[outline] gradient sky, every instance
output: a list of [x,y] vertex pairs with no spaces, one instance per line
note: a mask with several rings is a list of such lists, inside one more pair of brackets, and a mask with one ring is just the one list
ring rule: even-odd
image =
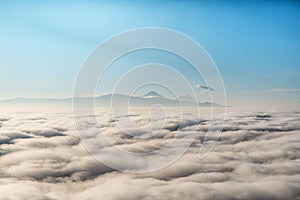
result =
[[269,104],[300,105],[300,3],[296,1],[280,2],[263,2],[257,1],[249,2],[223,1],[125,1],[15,1],[0,1],[0,49],[1,53],[0,66],[0,99],[19,97],[66,97],[72,95],[74,81],[80,66],[91,50],[108,37],[129,29],[145,27],[162,27],[177,30],[192,37],[206,49],[217,65],[223,77],[230,105],[250,103],[255,104]]

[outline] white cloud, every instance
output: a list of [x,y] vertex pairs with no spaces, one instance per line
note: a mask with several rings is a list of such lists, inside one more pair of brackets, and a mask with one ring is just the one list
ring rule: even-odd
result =
[[[127,116],[114,117],[106,112],[98,113],[102,123],[101,130],[119,147],[136,153],[153,151],[168,143],[176,133],[190,134],[195,128],[199,131],[194,142],[187,152],[179,160],[168,167],[154,172],[142,174],[134,174],[119,172],[101,164],[88,154],[77,134],[72,115],[51,113],[42,115],[32,114],[10,114],[4,118],[0,116],[1,121],[0,134],[0,189],[1,199],[94,199],[123,200],[142,199],[146,200],[157,199],[288,199],[297,199],[300,195],[300,155],[299,151],[300,139],[300,114],[296,112],[264,113],[232,113],[227,118],[223,133],[218,143],[209,156],[202,160],[198,158],[199,150],[209,124],[208,116],[204,116],[200,119],[195,118],[193,113],[185,114],[182,122],[175,113],[170,115],[161,131],[147,139],[140,139],[141,134],[136,130],[130,127],[134,132],[134,136],[127,136],[117,128],[117,122],[126,121]],[[145,127],[149,121],[146,112],[136,112],[136,115],[131,115],[135,122]],[[159,130],[161,124],[153,123],[145,132],[153,132]],[[85,138],[97,141],[97,132],[91,131]],[[118,162],[125,162],[125,158],[110,158]],[[88,116],[82,122],[89,122]],[[152,119],[157,123],[161,120]],[[184,137],[180,139],[184,141]]]

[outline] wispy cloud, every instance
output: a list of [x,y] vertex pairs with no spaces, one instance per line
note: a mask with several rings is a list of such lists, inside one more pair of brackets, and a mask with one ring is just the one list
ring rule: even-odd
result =
[[259,90],[250,90],[244,91],[247,93],[272,93],[287,92],[299,92],[300,90],[300,88],[271,88],[273,89]]
[[215,89],[211,87],[198,84],[197,85],[196,83],[195,88],[200,89],[200,88],[203,89],[213,91],[215,91]]

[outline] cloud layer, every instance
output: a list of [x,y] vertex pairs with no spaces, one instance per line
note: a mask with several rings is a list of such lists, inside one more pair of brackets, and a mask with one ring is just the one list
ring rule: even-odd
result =
[[[171,165],[160,170],[148,173],[136,174],[120,172],[101,164],[86,151],[82,142],[85,138],[97,141],[97,132],[92,130],[93,124],[89,124],[91,132],[82,138],[78,136],[73,117],[70,113],[52,113],[42,114],[14,113],[0,116],[0,199],[78,199],[82,200],[93,199],[120,200],[184,199],[300,199],[300,135],[300,112],[253,113],[245,112],[229,113],[226,122],[223,133],[218,143],[209,156],[202,160],[198,158],[199,150],[204,139],[210,122],[208,116],[196,117],[193,112],[183,114],[182,121],[174,110],[166,119],[158,115],[147,116],[148,112],[138,110],[130,115],[114,116],[107,111],[96,113],[101,123],[101,129],[111,140],[115,145],[124,150],[136,153],[150,152],[161,148],[168,144],[177,133],[188,135],[197,130],[196,138],[189,149],[181,158]],[[130,126],[126,127],[128,116],[135,123],[139,125],[139,129]],[[117,127],[121,124],[132,134],[127,136]],[[126,162],[123,158],[111,157],[117,162]],[[88,124],[90,115],[82,119],[84,124]],[[207,137],[212,141],[219,138]],[[187,138],[181,137],[182,142]]]

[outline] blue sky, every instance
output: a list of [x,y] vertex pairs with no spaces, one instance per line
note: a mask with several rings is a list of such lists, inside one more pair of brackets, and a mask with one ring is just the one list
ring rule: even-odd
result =
[[[221,1],[107,1],[0,1],[0,49],[1,53],[0,68],[0,99],[19,97],[64,97],[72,95],[74,81],[80,66],[91,50],[104,40],[110,36],[129,29],[145,27],[162,27],[177,30],[192,37],[206,49],[217,65],[223,77],[230,104],[240,104],[249,102],[262,103],[274,102],[300,105],[300,31],[300,3],[296,1],[287,1],[265,2],[255,1],[251,2]],[[281,88],[281,90],[271,90],[275,88]]]

